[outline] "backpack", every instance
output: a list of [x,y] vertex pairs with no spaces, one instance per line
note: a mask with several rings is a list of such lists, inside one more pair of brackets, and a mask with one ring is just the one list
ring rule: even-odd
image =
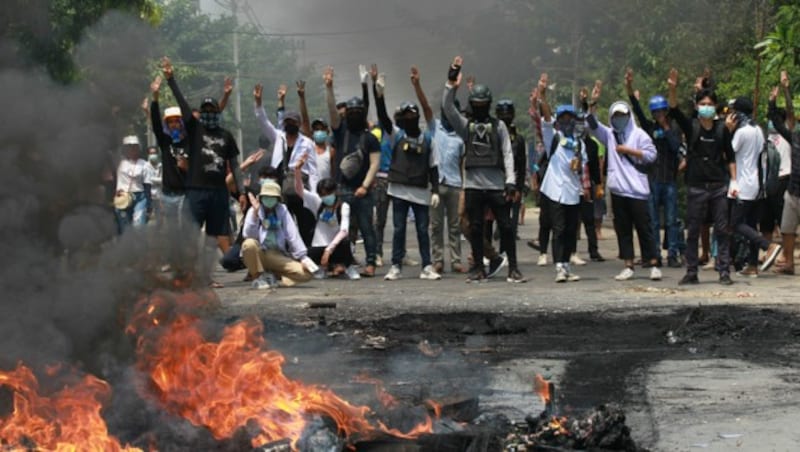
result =
[[549,165],[550,157],[557,149],[559,144],[559,133],[555,133],[553,137],[549,151],[544,152],[539,158],[537,175],[540,185],[544,179],[547,170]]
[[781,157],[779,152],[773,141],[766,137],[764,144],[760,153],[760,163],[758,168],[759,172],[759,185],[760,189],[759,198],[768,197],[772,197],[779,196],[779,173],[781,161]]

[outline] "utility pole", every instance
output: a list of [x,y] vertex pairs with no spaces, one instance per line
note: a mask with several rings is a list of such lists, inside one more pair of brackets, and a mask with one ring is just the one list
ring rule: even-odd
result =
[[[244,149],[243,139],[241,105],[240,75],[239,54],[238,18],[238,0],[231,0],[231,7],[234,19],[233,42],[233,55],[235,71],[234,85],[235,105],[235,117],[237,124],[237,132],[236,137],[239,148]],[[239,153],[239,159],[241,160],[243,154]]]

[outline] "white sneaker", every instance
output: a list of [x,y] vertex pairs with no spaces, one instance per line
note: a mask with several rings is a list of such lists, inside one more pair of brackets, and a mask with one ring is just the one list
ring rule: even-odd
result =
[[327,277],[326,271],[322,268],[320,267],[317,271],[313,273],[313,278],[319,280],[326,279]]
[[396,265],[392,265],[389,271],[385,276],[384,279],[387,280],[392,281],[400,279],[402,275],[401,276],[401,271],[400,267]]
[[540,254],[537,261],[537,266],[546,266],[547,264],[547,255],[545,254]]
[[416,261],[412,259],[407,256],[405,256],[402,261],[402,264],[405,266],[414,266],[419,265],[419,262]]
[[715,270],[715,258],[710,258],[708,262],[700,268],[703,270]]
[[661,280],[662,278],[662,273],[659,268],[654,266],[655,267],[651,267],[650,274],[650,280],[657,281]]
[[490,260],[486,257],[484,256],[482,261],[484,266],[485,267],[490,265]]
[[556,269],[556,275],[555,282],[559,283],[566,282],[568,273],[567,273],[566,269],[561,266],[557,266]]
[[580,276],[570,272],[568,272],[567,275],[567,281],[570,282],[576,282],[581,280]]
[[439,280],[443,277],[435,271],[431,265],[426,265],[423,269],[419,276],[420,279],[429,280]]
[[587,262],[579,257],[576,252],[570,256],[570,264],[578,266],[583,266],[587,264]]
[[346,268],[345,273],[348,279],[351,280],[357,280],[361,279],[360,273],[358,269],[355,265],[351,265]]
[[384,263],[383,264],[382,256],[378,255],[377,257],[376,255],[376,259],[375,263],[376,267],[383,267]]
[[614,277],[615,280],[620,281],[626,281],[630,279],[634,276],[634,272],[632,268],[625,267],[619,274]]

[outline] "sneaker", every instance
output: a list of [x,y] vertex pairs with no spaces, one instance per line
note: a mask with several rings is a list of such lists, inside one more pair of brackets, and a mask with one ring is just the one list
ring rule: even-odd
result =
[[673,256],[669,256],[668,258],[667,265],[670,268],[679,268],[683,267],[681,262],[677,257]]
[[780,253],[782,249],[782,245],[775,243],[771,243],[766,251],[765,259],[763,263],[759,269],[762,272],[768,270],[774,263]]
[[438,280],[442,279],[442,275],[437,272],[434,269],[431,265],[426,265],[423,269],[419,276],[420,279],[429,280]]
[[754,265],[747,265],[747,266],[738,272],[737,271],[737,275],[744,277],[756,278],[758,277],[759,271]]
[[631,279],[634,275],[634,270],[628,267],[625,267],[619,274],[614,277],[615,280],[620,281],[626,281]]
[[459,263],[453,263],[451,267],[451,271],[454,273],[466,273],[467,271],[466,267]]
[[533,249],[542,252],[541,247],[538,241],[532,240],[530,240],[526,242],[529,247]]
[[377,257],[376,255],[376,264],[374,264],[378,267],[383,267],[384,263],[383,264],[382,256],[378,255]]
[[686,273],[683,277],[679,282],[678,284],[680,285],[699,284],[699,282],[698,278],[696,274],[692,274]]
[[444,266],[443,262],[437,262],[433,265],[433,269],[436,273],[441,274],[444,272]]
[[346,268],[345,273],[346,277],[350,280],[357,280],[361,279],[361,277],[359,271],[357,267],[353,265],[351,265]]
[[482,262],[485,267],[490,265],[490,261],[489,258],[484,256],[482,260]]
[[651,267],[650,274],[650,280],[657,281],[661,280],[662,278],[662,274],[659,268],[657,267]]
[[254,279],[251,285],[252,289],[262,290],[274,288],[278,285],[276,280],[274,276],[270,273],[262,273],[258,278]]
[[703,270],[714,270],[715,268],[715,259],[711,259],[705,263],[701,268]]
[[401,276],[401,271],[400,267],[396,265],[392,265],[389,271],[385,276],[384,279],[387,280],[391,281],[400,279],[402,275]]
[[467,283],[480,283],[486,281],[486,274],[482,268],[473,268],[469,273],[466,280]]
[[367,265],[364,269],[360,274],[363,277],[374,277],[375,275],[375,266],[373,265]]
[[581,280],[580,276],[570,272],[568,272],[567,275],[567,281],[570,282],[576,282]]
[[591,261],[596,262],[604,262],[605,260],[603,256],[598,253],[590,256]]
[[579,257],[576,252],[570,256],[570,263],[571,265],[582,266],[587,264],[587,262]]
[[567,277],[568,273],[567,273],[566,269],[561,266],[557,266],[556,269],[556,275],[555,282],[558,283],[562,283],[567,281]]
[[510,270],[507,278],[507,282],[512,283],[523,283],[527,281],[519,271],[519,270],[515,268]]
[[405,256],[402,261],[402,264],[405,266],[415,266],[419,265],[419,262],[412,259],[407,256]]
[[487,274],[487,278],[491,278],[497,275],[502,268],[508,264],[507,256],[504,254],[495,257],[489,264],[489,269]]
[[719,283],[723,285],[731,285],[734,283],[731,279],[729,274],[726,273],[721,275],[719,279]]
[[537,260],[537,266],[547,266],[547,255],[545,254],[540,254]]
[[314,279],[321,280],[326,278],[327,276],[326,271],[322,268],[321,267],[317,269],[317,271],[312,273]]

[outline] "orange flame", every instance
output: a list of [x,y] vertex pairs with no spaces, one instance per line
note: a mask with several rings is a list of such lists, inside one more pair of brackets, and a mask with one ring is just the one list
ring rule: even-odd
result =
[[[289,438],[296,444],[303,432],[309,415],[324,415],[336,422],[340,435],[347,437],[357,434],[361,437],[369,437],[381,432],[409,439],[433,430],[430,417],[410,432],[398,432],[379,423],[376,427],[366,418],[371,413],[369,407],[352,405],[329,390],[289,379],[281,372],[285,357],[276,351],[267,350],[261,322],[256,319],[244,320],[225,328],[218,342],[207,341],[201,332],[199,319],[185,312],[183,304],[188,300],[191,310],[196,308],[197,297],[160,294],[142,299],[127,329],[129,333],[138,334],[137,359],[139,367],[149,374],[157,396],[167,410],[183,417],[195,425],[206,426],[217,439],[231,438],[238,429],[246,426],[255,447],[274,441]],[[392,400],[391,395],[385,394],[384,402]]]
[[384,383],[378,379],[370,377],[366,374],[361,374],[354,377],[353,382],[360,383],[371,384],[375,386],[376,394],[377,397],[382,406],[386,408],[395,408],[400,404],[395,397],[385,390]]
[[549,390],[548,381],[543,378],[540,374],[536,374],[533,387],[535,393],[537,393],[545,405],[550,401],[551,397]]
[[[107,383],[87,374],[76,384],[64,387],[49,397],[39,394],[39,383],[32,370],[19,363],[15,371],[0,371],[0,386],[8,387],[13,393],[13,411],[7,418],[0,418],[0,443],[4,451],[10,445],[10,450],[91,451],[103,452],[108,451],[141,451],[141,449],[121,445],[116,438],[109,436],[106,425],[100,414],[103,400],[108,399],[111,391]],[[48,374],[55,371],[56,367],[47,368]]]

